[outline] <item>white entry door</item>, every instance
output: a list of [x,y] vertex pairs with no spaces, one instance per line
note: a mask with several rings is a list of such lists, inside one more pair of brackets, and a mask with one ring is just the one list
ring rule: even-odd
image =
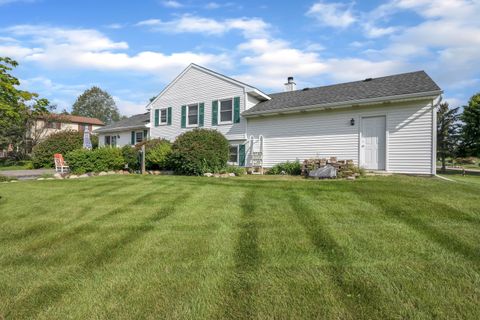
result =
[[360,145],[361,151],[362,164],[364,168],[374,170],[385,170],[386,148],[386,120],[384,116],[377,116],[375,117],[368,117],[362,118],[362,128]]

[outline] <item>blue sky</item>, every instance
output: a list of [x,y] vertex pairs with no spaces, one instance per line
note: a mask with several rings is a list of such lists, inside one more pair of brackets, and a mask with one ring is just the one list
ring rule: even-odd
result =
[[245,1],[231,2],[186,0],[102,1],[0,0],[0,55],[13,57],[21,64],[14,74],[21,79],[23,88],[36,92],[58,105],[58,110],[70,109],[76,97],[92,85],[97,85],[106,90],[113,96],[121,112],[128,115],[143,112],[148,99],[155,95],[191,62],[205,66],[253,85],[267,92],[281,91],[287,76],[294,76],[299,88],[317,86],[424,69],[445,90],[444,98],[454,106],[465,104],[469,97],[480,90],[480,0],[310,1]]

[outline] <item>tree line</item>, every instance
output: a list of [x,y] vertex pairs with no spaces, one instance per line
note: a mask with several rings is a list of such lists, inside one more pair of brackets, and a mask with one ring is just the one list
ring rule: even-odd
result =
[[440,100],[437,106],[437,157],[441,162],[441,171],[446,172],[446,166],[447,158],[466,157],[480,157],[480,92],[470,98],[467,105],[463,106],[463,110],[460,114],[461,107],[451,108],[448,103]]

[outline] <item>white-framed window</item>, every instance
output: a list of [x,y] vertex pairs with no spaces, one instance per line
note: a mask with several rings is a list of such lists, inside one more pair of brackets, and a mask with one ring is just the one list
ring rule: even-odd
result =
[[104,145],[106,146],[110,146],[111,144],[111,136],[105,136],[104,139]]
[[231,145],[229,148],[229,161],[228,159],[229,164],[233,164],[237,165],[239,163],[238,159],[239,155],[239,149],[238,145]]
[[199,106],[197,102],[196,104],[192,104],[187,106],[187,126],[198,126]]
[[111,145],[112,147],[116,147],[117,145],[117,136],[115,135],[113,136],[111,136]]
[[143,135],[144,137],[143,131],[137,131],[135,134],[135,139],[136,143],[139,143],[143,141]]
[[219,109],[220,116],[219,123],[221,124],[232,123],[233,121],[233,100],[231,97],[230,99],[220,100],[220,104]]
[[167,124],[167,108],[162,108],[164,109],[160,109],[160,116],[159,123],[162,124]]

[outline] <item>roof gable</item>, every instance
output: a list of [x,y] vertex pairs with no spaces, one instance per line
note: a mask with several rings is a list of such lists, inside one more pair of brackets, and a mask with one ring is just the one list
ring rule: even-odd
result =
[[150,114],[148,111],[147,113],[137,114],[125,119],[123,119],[96,130],[94,132],[104,132],[121,131],[122,129],[137,128],[146,128],[148,123],[150,122]]
[[176,77],[157,95],[155,99],[150,102],[147,106],[147,110],[151,105],[155,104],[158,99],[163,95],[173,86],[188,72],[193,69],[197,70],[237,86],[245,89],[249,93],[259,97],[262,100],[267,100],[270,98],[260,90],[254,87],[242,82],[209,69],[198,65],[193,63],[188,66]]

